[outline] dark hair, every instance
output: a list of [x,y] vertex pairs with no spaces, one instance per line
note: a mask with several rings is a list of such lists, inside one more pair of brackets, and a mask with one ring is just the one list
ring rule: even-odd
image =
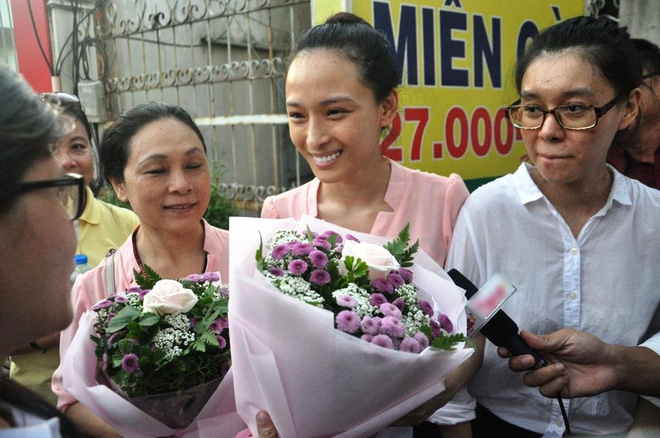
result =
[[302,36],[294,46],[289,58],[289,66],[299,53],[306,51],[323,50],[334,51],[345,57],[356,65],[362,81],[367,87],[371,89],[377,102],[382,103],[398,85],[398,75],[395,61],[390,51],[390,46],[385,36],[360,17],[350,13],[343,12],[334,15],[327,19],[325,23],[313,27]]
[[206,151],[204,139],[199,129],[189,114],[179,106],[161,103],[152,102],[140,105],[120,115],[104,134],[99,150],[100,160],[104,178],[110,183],[111,179],[119,182],[123,182],[123,173],[129,157],[133,137],[145,126],[155,121],[172,118],[184,123],[192,129],[199,138]]
[[0,95],[3,101],[0,107],[0,213],[5,213],[10,210],[18,196],[15,190],[17,184],[21,182],[25,173],[39,160],[48,158],[51,154],[50,146],[57,138],[59,132],[56,115],[50,107],[42,103],[39,98],[19,76],[0,65]]
[[660,74],[660,48],[655,44],[647,40],[641,39],[631,39],[636,49],[641,61],[643,69],[650,73]]
[[515,76],[517,91],[520,92],[523,77],[530,64],[537,58],[546,54],[554,54],[573,49],[595,68],[613,87],[617,95],[622,95],[622,99],[627,98],[627,94],[641,84],[641,63],[634,46],[625,27],[620,27],[615,23],[605,18],[598,19],[584,16],[580,16],[563,21],[546,29],[535,38],[530,46],[519,60],[516,67]]

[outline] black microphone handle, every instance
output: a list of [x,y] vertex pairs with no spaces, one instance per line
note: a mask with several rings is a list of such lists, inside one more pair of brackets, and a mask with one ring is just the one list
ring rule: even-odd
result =
[[530,347],[524,339],[518,334],[510,338],[503,346],[508,349],[512,356],[518,356],[527,354],[532,356],[535,360],[535,364],[529,369],[534,370],[539,369],[548,365],[547,361],[537,351]]

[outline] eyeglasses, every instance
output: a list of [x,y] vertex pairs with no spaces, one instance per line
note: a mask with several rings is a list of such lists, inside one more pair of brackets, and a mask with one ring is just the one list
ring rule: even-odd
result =
[[643,80],[648,79],[654,76],[659,75],[660,75],[660,72],[651,72],[653,73],[648,73],[641,76],[642,81]]
[[35,190],[47,188],[57,188],[57,196],[60,202],[67,213],[70,220],[75,220],[79,218],[83,212],[84,202],[84,192],[85,182],[83,176],[75,173],[69,173],[64,178],[56,179],[21,183],[15,192],[24,193]]
[[514,126],[522,129],[531,130],[541,128],[547,114],[553,114],[558,122],[563,128],[571,130],[584,130],[594,128],[597,124],[599,119],[605,115],[616,103],[623,94],[620,94],[603,106],[597,107],[593,105],[577,104],[570,104],[558,106],[556,108],[548,110],[535,105],[520,105],[520,99],[506,109],[506,114]]
[[42,93],[41,98],[42,102],[46,102],[53,105],[65,107],[72,106],[82,106],[78,97],[72,94],[64,92],[53,92],[51,93]]

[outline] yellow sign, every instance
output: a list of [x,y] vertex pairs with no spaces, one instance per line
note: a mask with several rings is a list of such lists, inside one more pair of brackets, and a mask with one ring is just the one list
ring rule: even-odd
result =
[[515,61],[528,42],[543,29],[558,22],[584,13],[584,3],[580,0],[529,0],[522,2],[495,0],[316,0],[311,3],[314,23],[322,23],[328,16],[340,11],[352,12],[368,21],[389,39],[400,74],[400,111],[382,145],[383,153],[406,166],[444,175],[454,172],[459,173],[464,179],[482,181],[514,171],[525,156],[525,150],[518,132],[505,117],[504,108],[518,98],[513,84]]

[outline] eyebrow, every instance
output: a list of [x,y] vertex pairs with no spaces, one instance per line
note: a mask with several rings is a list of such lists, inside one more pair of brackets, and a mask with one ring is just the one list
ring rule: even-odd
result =
[[88,138],[84,136],[75,136],[70,139],[70,142],[77,141],[84,141],[88,143],[90,142]]
[[[591,89],[581,88],[576,88],[578,89],[573,89],[565,91],[561,93],[561,97],[564,98],[578,97],[587,96],[594,96],[595,94]],[[532,91],[522,91],[521,94],[521,98],[528,98],[532,99],[541,97],[539,93]]]
[[[145,163],[152,160],[164,160],[168,158],[168,155],[164,154],[153,154],[148,156],[140,162],[138,163],[138,167],[143,165]],[[184,154],[187,156],[197,153],[197,152],[204,153],[199,147],[194,147],[190,149]]]
[[[330,105],[342,102],[355,102],[350,96],[334,96],[320,102],[319,105],[324,106]],[[302,105],[295,101],[287,101],[285,106],[292,107],[299,107]]]

